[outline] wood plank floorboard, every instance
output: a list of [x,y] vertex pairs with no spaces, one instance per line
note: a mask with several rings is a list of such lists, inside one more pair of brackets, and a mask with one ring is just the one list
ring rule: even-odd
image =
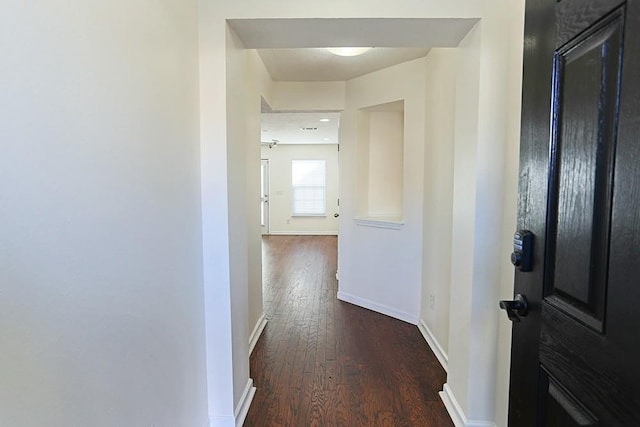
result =
[[415,326],[336,299],[337,283],[335,276],[337,265],[337,238],[333,236],[263,236],[263,301],[268,323],[250,358],[251,375],[257,390],[244,424],[248,427],[274,426],[295,427],[317,426],[346,427],[358,426],[391,427],[401,426],[446,427],[454,426],[438,395],[446,379],[445,372]]

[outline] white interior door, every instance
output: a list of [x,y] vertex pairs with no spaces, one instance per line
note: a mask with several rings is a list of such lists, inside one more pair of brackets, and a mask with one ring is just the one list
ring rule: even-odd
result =
[[261,159],[261,202],[260,200],[261,207],[261,230],[263,235],[269,234],[269,161],[266,159]]

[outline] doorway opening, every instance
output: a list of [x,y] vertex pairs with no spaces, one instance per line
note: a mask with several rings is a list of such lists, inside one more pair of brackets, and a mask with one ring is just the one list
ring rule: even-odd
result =
[[269,111],[261,113],[261,219],[262,235],[338,235],[339,149],[339,133],[340,113],[335,111],[327,112],[289,111],[285,112]]

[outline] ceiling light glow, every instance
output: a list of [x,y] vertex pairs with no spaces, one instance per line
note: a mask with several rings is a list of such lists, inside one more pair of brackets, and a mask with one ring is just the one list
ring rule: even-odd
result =
[[331,120],[327,118],[323,118],[318,121],[323,122],[328,122]]
[[327,48],[328,51],[335,55],[342,56],[355,56],[360,55],[373,48],[371,47],[333,47],[331,48]]

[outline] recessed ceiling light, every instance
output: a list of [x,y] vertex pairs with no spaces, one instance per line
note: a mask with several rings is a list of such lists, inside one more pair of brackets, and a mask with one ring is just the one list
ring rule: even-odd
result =
[[331,139],[327,138],[323,138],[324,141],[328,141]]
[[323,118],[318,121],[323,122],[328,122],[331,120],[327,118]]
[[373,47],[332,47],[326,49],[334,55],[343,56],[355,56],[360,55],[366,52]]

